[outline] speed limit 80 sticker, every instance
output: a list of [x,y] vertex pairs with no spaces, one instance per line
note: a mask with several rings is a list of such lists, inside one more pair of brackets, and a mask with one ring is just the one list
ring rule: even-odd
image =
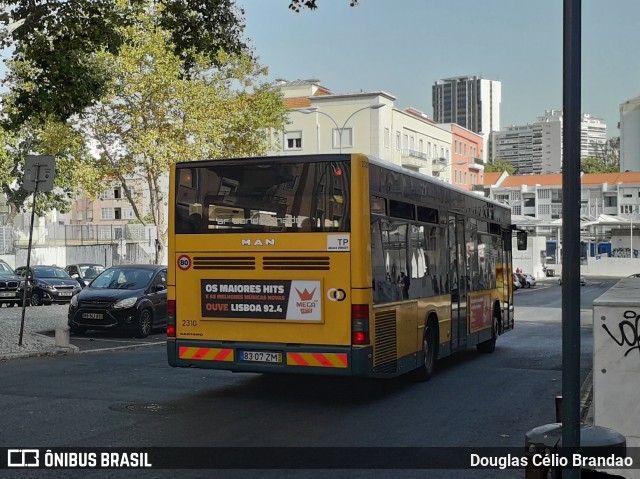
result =
[[178,257],[177,262],[178,268],[184,271],[184,270],[188,270],[191,266],[191,258],[187,255],[182,255]]

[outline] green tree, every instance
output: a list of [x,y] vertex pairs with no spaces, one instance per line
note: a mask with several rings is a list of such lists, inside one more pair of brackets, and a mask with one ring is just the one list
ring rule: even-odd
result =
[[[317,0],[290,0],[289,9],[299,13],[301,9],[307,8],[314,11],[317,7]],[[358,4],[358,0],[350,0],[350,6],[354,6]]]
[[117,178],[138,220],[145,225],[145,219],[127,179],[140,177],[147,184],[148,209],[157,228],[160,246],[166,243],[166,223],[163,210],[168,200],[160,179],[176,161],[264,154],[269,144],[269,129],[282,129],[287,118],[280,92],[263,81],[266,71],[249,54],[234,55],[221,50],[217,51],[213,69],[209,56],[192,51],[193,63],[187,76],[182,58],[175,51],[171,41],[171,33],[157,26],[157,19],[163,7],[149,2],[148,7],[139,13],[135,23],[122,29],[123,44],[117,55],[105,51],[95,57],[112,76],[107,94],[95,105],[86,110],[76,121],[76,128],[85,134],[85,142],[98,145],[100,159],[99,164],[103,178]]
[[26,211],[31,193],[25,189],[23,184],[26,156],[33,153],[56,156],[54,191],[39,193],[35,213],[41,216],[54,209],[63,213],[69,210],[69,199],[74,196],[78,184],[85,184],[91,192],[91,184],[97,184],[93,160],[85,144],[82,135],[65,124],[50,118],[38,123],[23,124],[18,132],[11,134],[3,130],[2,136],[4,147],[0,157],[0,190],[6,197],[9,208],[8,223],[12,223],[17,213]]
[[[149,4],[144,0],[0,0],[0,28],[12,25],[11,32],[0,38],[0,48],[13,47],[9,73],[3,83],[10,88],[11,94],[4,99],[3,111],[11,128],[16,129],[22,124],[44,116],[63,121],[91,105],[105,94],[111,73],[93,60],[93,55],[102,50],[116,55],[123,43],[122,27],[135,23],[137,17]],[[184,62],[186,75],[194,64],[194,54],[203,54],[214,60],[219,50],[237,54],[247,51],[247,45],[241,40],[244,29],[243,11],[234,6],[233,0],[156,0],[162,14],[156,18],[156,25],[170,32],[172,51]]]
[[502,172],[506,171],[510,175],[515,174],[516,168],[511,164],[497,157],[492,163],[485,164],[484,169],[485,172]]

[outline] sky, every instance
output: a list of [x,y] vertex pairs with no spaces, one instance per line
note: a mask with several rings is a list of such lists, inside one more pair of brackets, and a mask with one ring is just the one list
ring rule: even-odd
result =
[[[435,81],[448,77],[472,75],[502,82],[501,127],[531,123],[550,109],[562,109],[563,0],[359,0],[358,6],[350,7],[349,0],[317,0],[318,10],[296,13],[288,9],[289,0],[236,0],[236,4],[245,10],[245,33],[261,63],[269,68],[268,80],[318,79],[335,94],[382,90],[396,97],[395,107],[414,107],[432,117],[431,88]],[[640,95],[640,56],[637,52],[640,42],[640,0],[582,0],[582,111],[607,123],[607,137],[619,136],[619,104]]]

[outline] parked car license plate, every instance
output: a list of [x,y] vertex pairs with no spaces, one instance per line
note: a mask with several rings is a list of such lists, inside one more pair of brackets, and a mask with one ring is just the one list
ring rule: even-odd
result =
[[68,297],[72,296],[72,292],[60,292],[58,293],[60,297]]
[[85,319],[103,319],[103,314],[99,313],[83,313],[82,317]]
[[239,357],[240,361],[256,362],[277,363],[282,363],[282,352],[260,351],[240,351]]
[[15,292],[0,292],[0,297],[13,297],[15,296]]

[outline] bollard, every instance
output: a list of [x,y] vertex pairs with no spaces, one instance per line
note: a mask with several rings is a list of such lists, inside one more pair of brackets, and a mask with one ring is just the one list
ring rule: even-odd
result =
[[55,346],[62,348],[70,348],[70,334],[68,326],[64,326],[59,328],[56,328],[55,333]]

